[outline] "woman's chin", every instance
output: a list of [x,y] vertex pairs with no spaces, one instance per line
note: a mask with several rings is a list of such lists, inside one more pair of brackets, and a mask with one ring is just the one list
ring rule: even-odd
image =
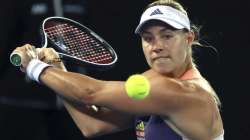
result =
[[170,75],[172,73],[173,69],[170,67],[168,67],[164,65],[157,65],[153,67],[154,70],[163,75]]

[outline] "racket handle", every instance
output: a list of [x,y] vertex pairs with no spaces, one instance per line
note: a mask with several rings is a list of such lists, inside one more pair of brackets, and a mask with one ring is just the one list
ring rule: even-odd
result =
[[11,64],[13,64],[15,66],[21,66],[22,58],[22,54],[21,53],[13,52],[10,56],[10,60]]

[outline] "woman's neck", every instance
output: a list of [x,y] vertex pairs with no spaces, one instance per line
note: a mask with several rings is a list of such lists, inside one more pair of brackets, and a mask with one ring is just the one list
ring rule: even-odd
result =
[[189,70],[195,68],[195,66],[191,59],[187,59],[185,63],[179,67],[171,73],[167,74],[168,77],[176,78],[180,78],[181,77]]

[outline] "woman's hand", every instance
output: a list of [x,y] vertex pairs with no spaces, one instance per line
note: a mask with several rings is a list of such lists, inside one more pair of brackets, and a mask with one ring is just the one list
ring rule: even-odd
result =
[[26,72],[26,69],[29,63],[32,59],[38,59],[48,64],[60,69],[64,71],[67,71],[64,64],[62,62],[60,58],[58,53],[52,48],[36,48],[33,46],[29,44],[26,44],[20,47],[18,47],[12,52],[15,53],[19,53],[17,54],[21,55],[21,66],[20,68],[22,72]]
[[64,71],[67,71],[64,64],[63,63],[60,58],[58,53],[52,48],[37,48],[36,50],[38,53],[38,58],[42,61],[48,64],[60,69]]
[[22,72],[26,72],[26,68],[31,60],[34,59],[38,59],[38,54],[34,46],[33,46],[29,44],[26,44],[20,47],[18,47],[12,52],[15,53],[16,53],[20,55],[21,57],[21,66],[20,68]]

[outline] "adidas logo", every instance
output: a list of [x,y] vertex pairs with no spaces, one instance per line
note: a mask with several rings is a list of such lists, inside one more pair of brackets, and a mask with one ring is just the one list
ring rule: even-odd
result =
[[150,15],[151,16],[159,14],[164,14],[158,9],[154,10]]

